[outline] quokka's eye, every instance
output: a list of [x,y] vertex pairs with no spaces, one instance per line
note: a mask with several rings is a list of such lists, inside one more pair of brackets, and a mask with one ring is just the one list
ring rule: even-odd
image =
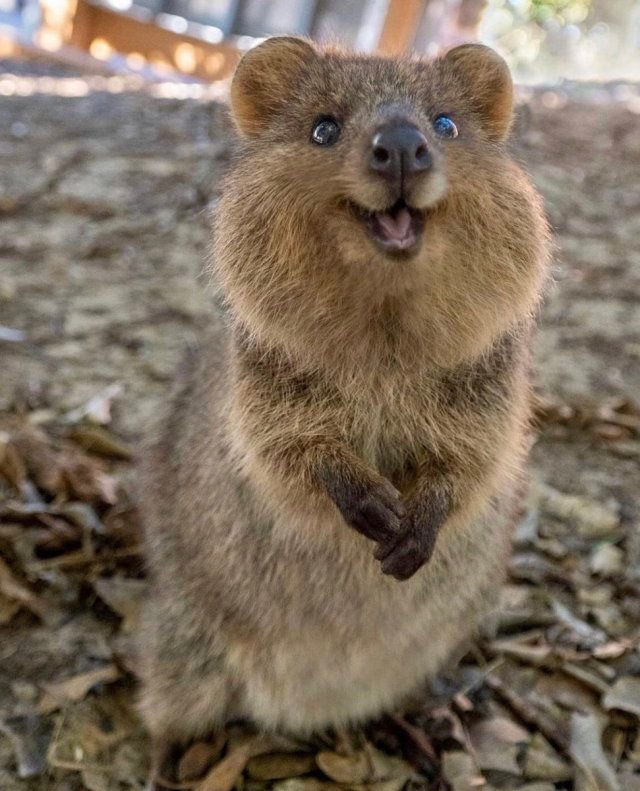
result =
[[337,141],[340,135],[340,127],[336,119],[330,116],[322,116],[315,121],[312,129],[311,138],[315,144],[323,146],[331,146]]
[[443,138],[452,139],[458,137],[458,130],[456,125],[452,118],[445,114],[440,115],[434,120],[433,125],[435,131],[437,135]]

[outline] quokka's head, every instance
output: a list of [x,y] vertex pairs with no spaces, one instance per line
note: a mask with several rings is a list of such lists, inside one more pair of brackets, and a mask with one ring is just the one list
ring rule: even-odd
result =
[[305,277],[332,279],[333,294],[349,282],[381,295],[419,290],[431,300],[432,322],[459,312],[471,335],[476,333],[473,300],[479,322],[489,313],[502,313],[503,321],[491,320],[492,333],[534,304],[544,252],[545,227],[537,196],[505,147],[513,112],[513,85],[504,60],[490,48],[476,44],[462,45],[434,60],[364,56],[316,46],[300,38],[271,38],[248,52],[240,62],[231,86],[231,111],[241,137],[240,154],[229,176],[219,219],[221,258],[229,258],[230,243],[244,246],[230,273],[228,259],[223,262],[227,284],[256,278],[278,291],[279,311],[294,309]]

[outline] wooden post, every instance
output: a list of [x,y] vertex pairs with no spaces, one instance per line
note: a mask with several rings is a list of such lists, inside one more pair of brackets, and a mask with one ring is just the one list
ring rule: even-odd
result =
[[92,4],[89,0],[77,0],[73,28],[69,43],[90,52],[98,58],[102,57],[100,50],[104,50],[105,57],[109,57],[110,53],[118,53],[135,60],[138,65],[147,62],[152,66],[163,66],[206,81],[218,80],[230,76],[240,57],[240,53],[228,40],[215,44],[185,34],[179,34],[158,25],[151,18],[147,21]]
[[378,46],[379,51],[386,55],[398,55],[411,49],[422,17],[426,7],[428,0],[389,0],[389,4],[385,22],[380,38]]

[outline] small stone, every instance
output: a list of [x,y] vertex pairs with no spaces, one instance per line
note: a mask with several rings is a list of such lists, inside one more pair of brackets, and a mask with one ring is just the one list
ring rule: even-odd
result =
[[24,123],[20,121],[16,121],[11,124],[10,128],[10,132],[11,136],[17,139],[23,139],[28,135],[29,131],[29,127]]
[[586,497],[562,493],[549,486],[541,485],[536,488],[535,493],[544,512],[558,519],[574,524],[581,535],[586,538],[598,538],[615,533],[620,523],[619,507],[615,506],[606,506],[599,502]]
[[40,693],[36,685],[22,681],[16,681],[11,684],[11,689],[14,695],[19,701],[27,703],[34,703],[39,697]]
[[590,568],[592,573],[605,577],[615,576],[621,572],[624,566],[625,554],[621,548],[612,544],[601,544],[596,547],[593,552],[590,559]]

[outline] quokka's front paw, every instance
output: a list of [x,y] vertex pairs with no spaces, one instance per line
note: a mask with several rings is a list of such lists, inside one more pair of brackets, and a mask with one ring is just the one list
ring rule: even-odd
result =
[[381,544],[391,542],[400,535],[402,521],[407,513],[400,493],[386,478],[374,478],[366,482],[349,477],[337,477],[327,488],[330,496],[348,524],[368,538]]
[[410,504],[399,535],[393,540],[382,544],[375,554],[376,559],[381,561],[383,573],[392,576],[401,582],[413,576],[432,556],[440,527],[445,522],[450,510],[450,498],[446,490],[436,490],[427,495],[414,499]]

